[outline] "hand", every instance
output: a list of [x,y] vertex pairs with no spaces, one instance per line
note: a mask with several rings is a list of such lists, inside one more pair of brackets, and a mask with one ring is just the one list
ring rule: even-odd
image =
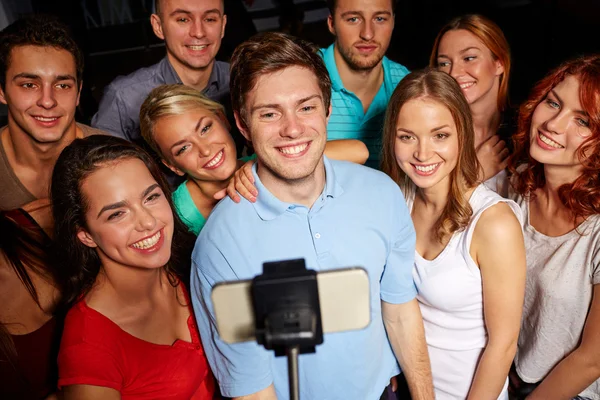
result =
[[395,392],[396,392],[398,388],[398,383],[397,378],[398,377],[394,376],[390,379],[390,384],[392,387],[392,391]]
[[507,163],[509,154],[509,150],[506,146],[505,141],[500,139],[498,135],[494,135],[481,144],[476,150],[477,157],[483,169],[483,179],[484,181],[491,178],[507,167]]
[[252,167],[255,161],[254,160],[250,160],[237,170],[231,178],[226,189],[221,190],[214,195],[215,199],[219,200],[223,198],[227,195],[236,203],[240,203],[241,199],[238,193],[250,202],[256,202],[256,196],[258,196],[258,192],[255,185],[254,177],[252,173]]

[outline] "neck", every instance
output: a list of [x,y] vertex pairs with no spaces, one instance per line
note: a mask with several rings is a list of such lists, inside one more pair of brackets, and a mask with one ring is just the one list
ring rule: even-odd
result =
[[192,69],[179,63],[177,60],[168,53],[167,58],[184,85],[189,86],[199,91],[203,90],[207,87],[214,63],[214,59],[207,67],[200,69]]
[[334,46],[334,56],[337,69],[345,89],[350,91],[360,98],[364,94],[378,91],[383,81],[384,73],[383,74],[382,59],[374,68],[367,70],[355,70],[350,67],[339,52],[337,46]]
[[425,207],[425,208],[430,210],[434,214],[438,214],[442,212],[446,205],[448,201],[449,191],[449,185],[441,185],[439,184],[433,187],[424,189],[418,188],[417,187],[416,196]]
[[124,304],[132,304],[145,303],[154,298],[156,293],[167,283],[167,278],[163,268],[151,269],[146,269],[131,267],[125,267],[121,265],[114,265],[109,261],[105,263],[103,259],[101,270],[96,281],[97,288],[104,288],[111,293],[114,297]]
[[497,107],[497,93],[496,96],[488,96],[491,98],[481,99],[470,106],[473,121],[473,125],[475,136],[475,147],[477,148],[484,142],[496,133],[500,123],[500,119],[501,115]]
[[275,197],[284,202],[302,205],[310,209],[316,200],[322,192],[325,186],[325,169],[322,157],[313,173],[305,178],[296,180],[286,180],[274,175],[268,168],[264,167],[259,159],[257,167],[257,173],[263,184]]
[[[67,129],[59,141],[50,143],[40,143],[33,140],[27,133],[23,131],[9,115],[6,139],[3,143],[9,149],[4,149],[11,153],[18,165],[22,166],[26,166],[38,171],[47,168],[52,169],[58,157],[64,148],[69,144],[77,137],[81,137],[84,135],[77,126],[74,121]],[[4,139],[5,134],[1,135]]]
[[574,182],[582,173],[582,169],[573,167],[568,168],[566,167],[560,167],[548,165],[544,165],[544,171],[545,183],[542,189],[545,192],[550,196],[556,195],[558,199],[558,190],[562,185]]

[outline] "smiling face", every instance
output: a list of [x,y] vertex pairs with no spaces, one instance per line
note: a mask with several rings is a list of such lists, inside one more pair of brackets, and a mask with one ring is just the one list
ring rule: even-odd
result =
[[398,165],[418,188],[427,189],[443,185],[449,186],[451,172],[456,168],[459,155],[459,150],[457,129],[452,115],[447,107],[430,99],[422,98],[408,101],[401,107],[396,126],[395,154]]
[[7,69],[5,90],[0,90],[0,102],[8,105],[9,115],[9,126],[13,134],[25,135],[37,143],[55,143],[64,138],[66,133],[75,129],[75,122],[74,117],[76,108],[79,102],[79,88],[76,79],[76,65],[73,55],[66,50],[49,47],[31,46],[14,47],[10,54],[10,64]]
[[82,182],[81,191],[88,204],[86,215],[87,230],[82,230],[77,234],[83,244],[96,249],[103,266],[114,265],[147,269],[161,268],[170,260],[172,239],[174,228],[173,214],[166,197],[146,166],[142,161],[136,158],[130,158],[109,163],[99,167]]
[[165,164],[175,172],[181,175],[188,174],[192,179],[204,181],[222,181],[230,178],[237,168],[237,161],[235,145],[233,140],[220,118],[210,111],[199,107],[196,107],[181,114],[162,117],[156,122],[153,128],[154,139],[163,157]]
[[335,48],[348,67],[354,70],[370,70],[379,65],[388,48],[394,26],[394,18],[391,0],[337,0],[334,15],[330,15],[328,19],[329,30],[335,37]]
[[533,113],[530,132],[530,154],[533,159],[545,165],[571,169],[578,175],[581,171],[582,165],[577,156],[577,150],[592,133],[589,127],[589,117],[583,109],[580,100],[580,83],[576,76],[569,75],[551,90],[543,101],[539,103]]
[[258,157],[259,167],[259,174],[262,180],[268,179],[289,183],[312,176],[318,166],[322,164],[322,157],[326,142],[327,111],[324,106],[323,95],[314,73],[302,67],[292,66],[276,72],[262,75],[257,79],[254,89],[247,94],[245,104],[246,125],[241,123],[240,117],[236,112],[236,122],[244,136],[251,141]]
[[469,104],[473,105],[474,103],[488,101],[492,104],[496,105],[500,83],[500,78],[504,71],[503,67],[500,61],[494,59],[493,55],[483,42],[470,32],[463,29],[449,31],[445,33],[439,43],[437,60],[439,69],[451,75],[459,84]]
[[211,67],[219,49],[224,34],[226,22],[223,6],[223,0],[161,0],[160,9],[160,15],[152,14],[151,21],[154,32],[160,39],[165,40],[169,60],[176,70],[182,69],[201,70]]

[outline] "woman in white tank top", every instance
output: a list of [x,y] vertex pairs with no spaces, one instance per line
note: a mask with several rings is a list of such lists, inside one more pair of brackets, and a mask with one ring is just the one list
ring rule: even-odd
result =
[[427,70],[411,73],[401,81],[390,100],[384,128],[383,156],[382,169],[402,187],[410,208],[417,235],[414,277],[424,323],[432,370],[436,399],[507,399],[507,377],[516,349],[524,293],[525,271],[525,253],[517,206],[514,202],[502,198],[479,183],[478,178],[479,166],[475,152],[473,130],[469,106],[455,80],[441,71]]

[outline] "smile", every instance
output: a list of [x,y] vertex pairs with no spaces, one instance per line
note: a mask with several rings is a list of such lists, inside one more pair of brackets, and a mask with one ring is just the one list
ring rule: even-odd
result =
[[438,163],[426,165],[421,165],[411,164],[419,175],[432,175],[437,169],[440,164],[441,166],[441,162]]
[[200,51],[205,49],[208,45],[187,45],[186,47],[192,50],[196,51]]
[[47,117],[37,116],[33,116],[33,118],[39,121],[44,122],[52,122],[58,120],[58,117]]
[[160,239],[162,235],[162,229],[157,232],[157,233],[150,237],[146,238],[131,245],[131,247],[133,247],[137,249],[146,250],[156,245]]
[[309,142],[307,142],[302,144],[293,146],[281,147],[277,148],[280,152],[286,155],[296,155],[300,154],[306,150],[309,144]]
[[475,82],[469,82],[467,83],[463,83],[459,84],[461,89],[464,90],[469,88],[475,85]]
[[554,148],[561,149],[565,147],[556,142],[551,139],[545,135],[538,131],[538,136],[541,141],[545,144]]
[[224,158],[224,150],[221,150],[207,163],[204,166],[204,168],[209,168],[207,169],[213,168],[219,165]]

